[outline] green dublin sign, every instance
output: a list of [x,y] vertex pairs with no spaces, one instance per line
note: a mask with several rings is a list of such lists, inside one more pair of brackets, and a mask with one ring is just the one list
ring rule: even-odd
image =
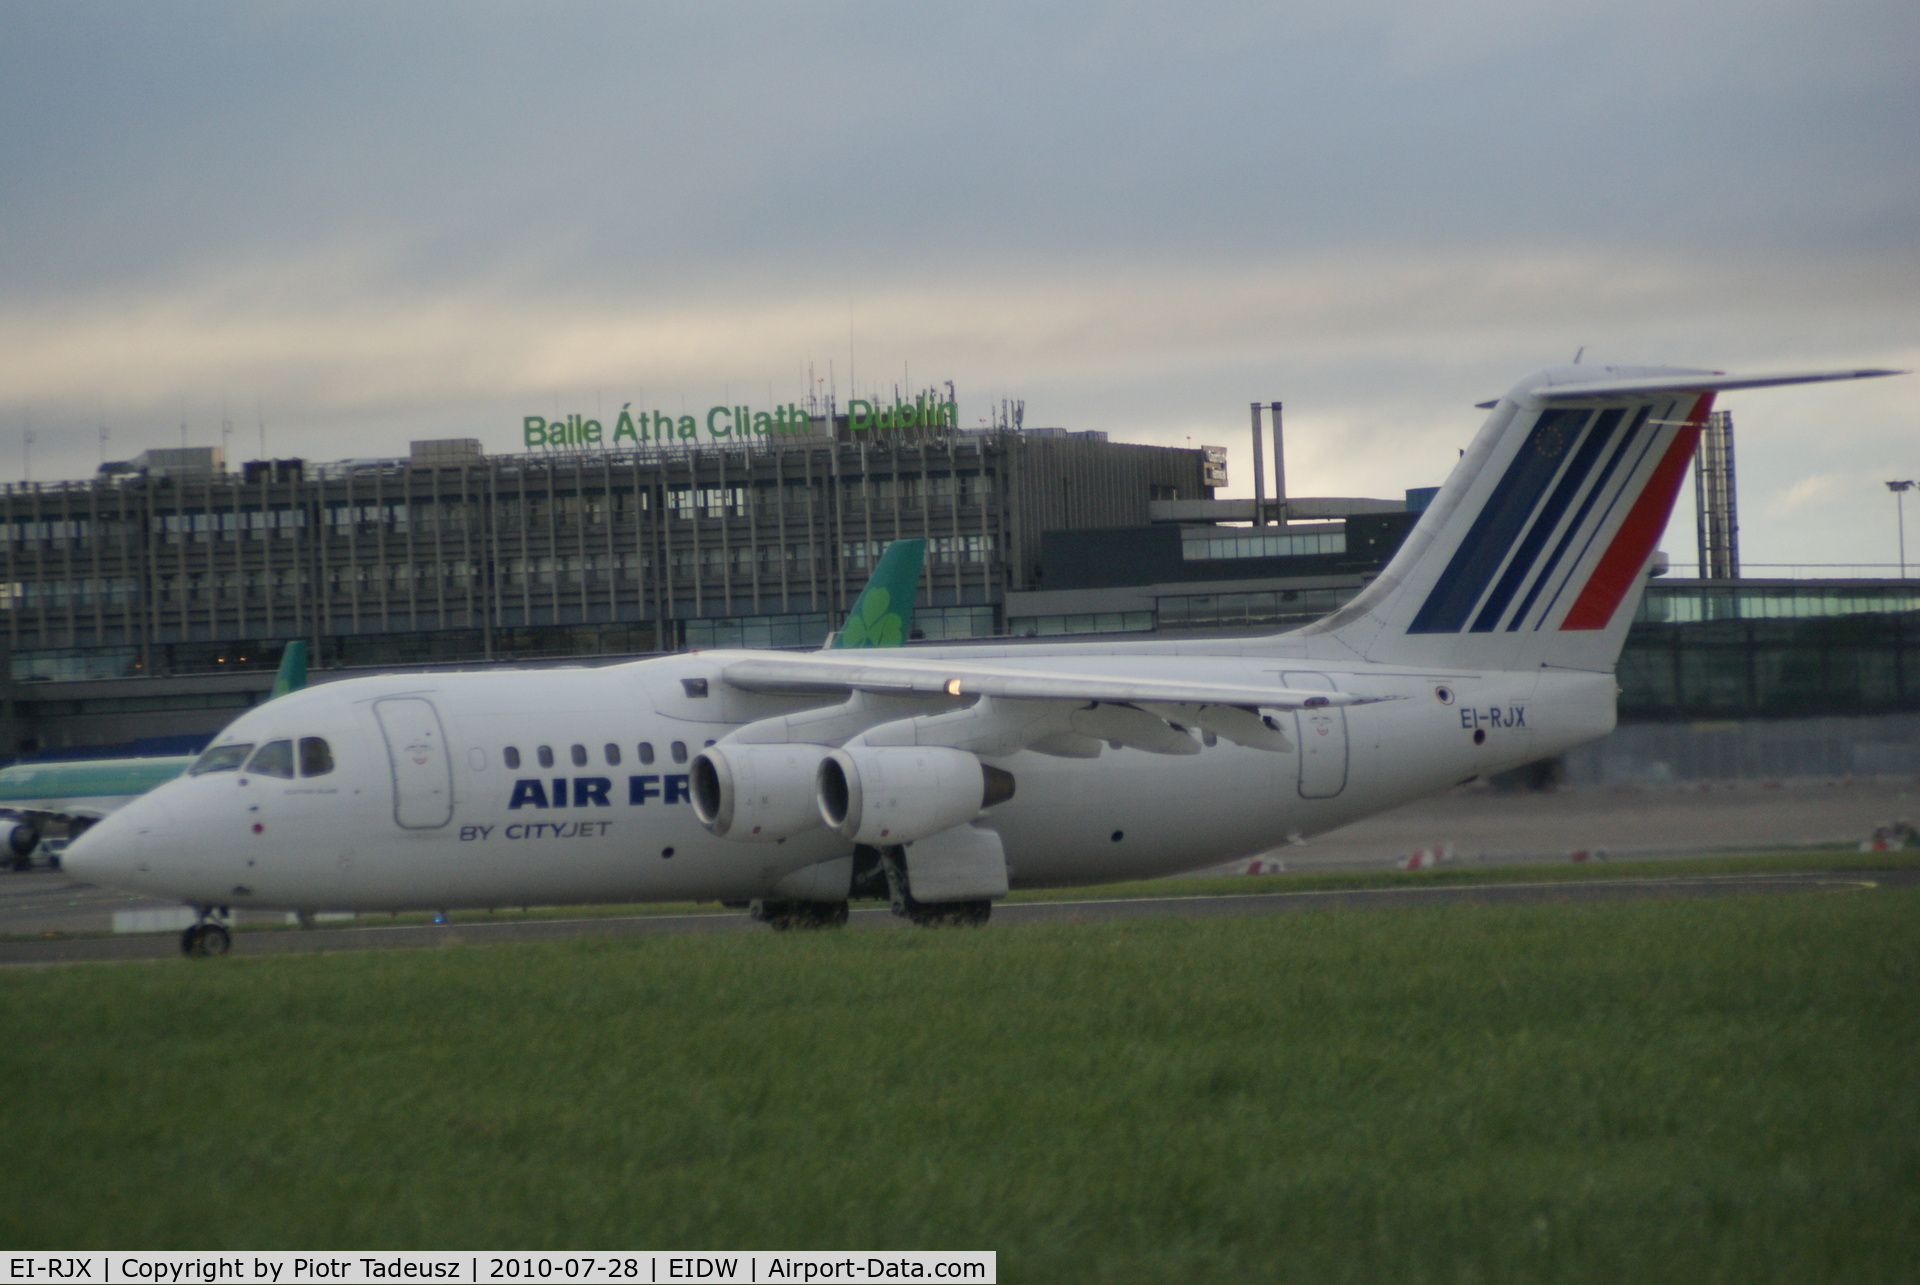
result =
[[[610,431],[599,419],[573,413],[562,420],[533,415],[523,417],[523,442],[528,450],[550,449],[613,448],[657,443],[707,441],[728,442],[806,434],[812,431],[814,422],[798,404],[788,403],[769,411],[743,406],[713,406],[700,419],[692,415],[675,416],[658,411],[632,413],[630,402],[623,406]],[[910,403],[896,399],[890,406],[861,399],[849,400],[845,419],[850,432],[862,432],[958,426],[957,402],[930,400],[923,396]]]

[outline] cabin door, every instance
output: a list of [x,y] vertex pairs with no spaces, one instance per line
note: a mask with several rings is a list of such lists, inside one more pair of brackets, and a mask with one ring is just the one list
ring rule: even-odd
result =
[[[1348,743],[1346,717],[1342,707],[1328,707],[1296,711],[1296,727],[1300,748],[1298,790],[1301,797],[1311,799],[1336,797],[1344,790],[1348,772]],[[1332,692],[1337,689],[1325,674],[1302,672],[1287,672],[1282,679],[1291,688]]]
[[419,830],[446,826],[453,815],[452,770],[446,738],[434,705],[422,697],[378,699],[373,708],[386,742],[394,789],[394,818],[401,828]]

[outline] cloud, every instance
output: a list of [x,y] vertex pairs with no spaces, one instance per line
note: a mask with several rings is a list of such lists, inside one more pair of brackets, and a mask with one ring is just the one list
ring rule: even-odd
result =
[[1135,387],[1196,371],[1277,364],[1293,369],[1346,368],[1352,361],[1403,352],[1429,363],[1481,363],[1492,353],[1533,347],[1544,361],[1585,340],[1597,358],[1715,360],[1744,348],[1780,348],[1784,327],[1807,349],[1808,332],[1833,331],[1856,360],[1882,356],[1890,335],[1914,332],[1917,268],[1875,260],[1751,274],[1733,265],[1619,254],[1544,252],[1316,256],[1239,264],[1064,265],[1051,271],[950,275],[833,286],[804,281],[773,290],[753,279],[716,280],[703,289],[640,295],[479,279],[457,290],[381,281],[376,257],[338,256],[238,271],[218,282],[141,293],[105,292],[61,306],[0,306],[0,379],[17,400],[163,400],[223,387],[269,387],[339,413],[623,382],[693,390],[729,381],[791,381],[807,357],[865,360],[862,389],[893,384],[901,361],[918,361],[926,378],[951,372],[1007,384],[1116,382]]
[[[1029,418],[1141,441],[1243,443],[1248,400],[1285,400],[1295,491],[1386,494],[1437,480],[1478,422],[1469,405],[1583,346],[1591,359],[1755,367],[1920,363],[1920,157],[1910,145],[1920,86],[1910,69],[1920,10],[1888,0],[1542,6],[1495,0],[1440,6],[1368,1],[1331,10],[1265,6],[572,4],[462,7],[457,29],[439,6],[200,5],[159,11],[16,4],[0,69],[0,451],[34,418],[37,471],[90,472],[103,416],[119,452],[208,434],[221,406],[265,406],[277,451],[322,456],[393,453],[409,437],[477,434],[504,450],[518,416],[635,400],[664,405],[799,394],[810,362],[846,392],[849,359],[863,391],[953,378],[970,421],[998,397],[1025,398]],[[1739,398],[1743,484],[1769,518],[1749,541],[1845,541],[1818,506],[1763,508],[1808,473],[1864,476],[1900,456],[1920,403],[1909,390],[1830,389]]]
[[1832,474],[1818,474],[1801,478],[1776,497],[1770,508],[1777,513],[1788,514],[1811,507],[1823,507],[1840,498],[1846,488],[1840,475]]

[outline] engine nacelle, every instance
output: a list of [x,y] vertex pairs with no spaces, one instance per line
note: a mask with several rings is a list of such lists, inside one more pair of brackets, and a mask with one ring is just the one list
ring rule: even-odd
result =
[[741,840],[772,841],[786,838],[819,824],[821,819],[815,799],[816,774],[827,748],[810,744],[722,744],[708,747],[693,758],[690,768],[690,796],[696,816],[716,836]]
[[906,844],[974,818],[981,810],[1013,796],[1012,774],[984,764],[970,752],[944,747],[876,747],[861,745],[833,751],[825,756],[818,766],[818,806],[820,819],[847,839],[874,846]]
[[38,826],[32,822],[9,818],[0,818],[0,846],[14,858],[23,860],[30,855],[39,842],[41,836]]

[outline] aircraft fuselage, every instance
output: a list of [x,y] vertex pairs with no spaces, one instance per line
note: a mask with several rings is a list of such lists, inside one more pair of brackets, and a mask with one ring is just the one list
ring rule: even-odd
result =
[[[597,668],[374,677],[327,684],[277,699],[235,722],[214,746],[324,740],[327,771],[279,777],[246,770],[205,771],[164,785],[97,825],[91,847],[115,853],[112,869],[91,869],[94,880],[206,904],[362,911],[611,901],[738,900],[772,896],[793,872],[852,852],[852,842],[822,825],[773,843],[716,837],[698,821],[689,797],[689,760],[705,746],[756,720],[835,703],[840,697],[754,693],[727,686],[720,672],[743,653],[710,652]],[[1110,747],[1094,760],[1023,751],[986,761],[1014,774],[1016,794],[980,816],[1003,840],[1011,886],[1088,884],[1169,874],[1252,855],[1475,777],[1506,770],[1602,735],[1614,725],[1614,678],[1596,673],[1427,671],[1260,656],[1163,654],[1041,646],[999,650],[998,661],[1200,681],[1326,689],[1389,700],[1285,714],[1288,750],[1256,749],[1197,735],[1198,753],[1173,755]],[[981,650],[914,648],[915,659],[980,658]]]

